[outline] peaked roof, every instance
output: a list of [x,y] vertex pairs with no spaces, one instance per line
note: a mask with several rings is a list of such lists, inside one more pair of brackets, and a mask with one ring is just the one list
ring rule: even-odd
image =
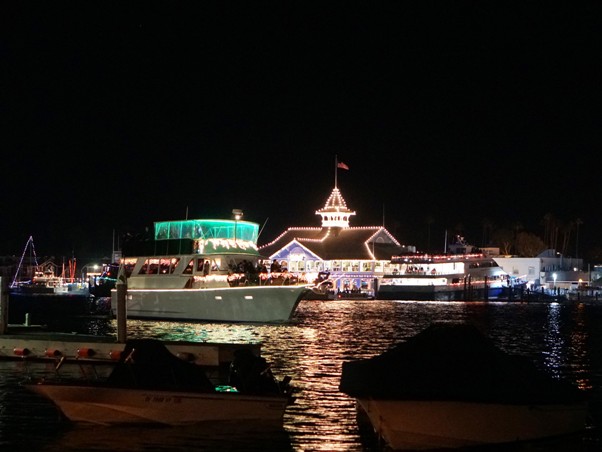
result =
[[266,244],[258,246],[258,250],[261,255],[272,259],[288,257],[292,253],[298,254],[302,253],[309,257],[324,260],[390,260],[393,255],[401,254],[407,251],[406,247],[401,245],[383,226],[349,227],[349,218],[356,213],[349,209],[340,191],[336,185],[336,171],[335,174],[335,185],[323,208],[315,212],[322,217],[322,227],[290,227],[274,240]]
[[378,226],[363,227],[333,228],[328,227],[314,228],[291,227],[285,231],[273,241],[259,247],[260,254],[269,257],[273,257],[282,249],[286,247],[292,242],[296,242],[323,260],[346,259],[371,260],[389,260],[393,254],[403,252],[404,248],[384,227]]

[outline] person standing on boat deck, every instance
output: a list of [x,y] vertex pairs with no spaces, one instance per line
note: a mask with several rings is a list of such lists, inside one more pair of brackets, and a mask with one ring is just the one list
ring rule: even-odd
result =
[[203,267],[203,275],[206,276],[209,274],[210,268],[210,264],[209,260],[205,260]]
[[274,260],[271,265],[270,270],[271,273],[278,272],[280,272],[281,268],[280,265],[277,260]]
[[264,262],[262,260],[261,262],[257,262],[257,272],[260,273],[267,273],[267,268]]

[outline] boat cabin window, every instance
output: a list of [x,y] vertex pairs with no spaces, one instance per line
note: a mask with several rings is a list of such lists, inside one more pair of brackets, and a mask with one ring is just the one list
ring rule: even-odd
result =
[[128,258],[126,258],[122,260],[122,262],[124,266],[126,277],[130,277],[133,272],[136,263],[136,259]]
[[156,274],[158,271],[158,261],[155,259],[153,263],[151,259],[146,259],[139,272],[139,274]]
[[180,259],[173,257],[165,257],[167,258],[162,258],[159,262],[160,273],[163,275],[171,275],[174,271],[180,260]]
[[190,260],[186,267],[183,271],[183,274],[191,274],[193,273],[194,259]]
[[169,274],[170,266],[170,260],[168,259],[160,259],[159,268],[160,269],[159,273],[162,274]]
[[201,258],[197,260],[197,266],[196,271],[197,273],[201,273],[205,276],[207,276],[213,268],[212,267],[215,267],[215,263],[212,265],[210,260]]
[[139,274],[172,274],[179,261],[179,258],[150,258],[145,261],[140,270]]

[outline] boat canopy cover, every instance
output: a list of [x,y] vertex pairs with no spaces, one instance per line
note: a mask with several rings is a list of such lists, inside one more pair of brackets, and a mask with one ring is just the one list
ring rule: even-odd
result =
[[522,356],[508,354],[496,346],[493,341],[473,325],[466,323],[434,323],[422,332],[378,356],[368,359],[343,363],[342,373],[339,390],[353,397],[371,397],[377,399],[404,400],[448,400],[487,403],[522,404],[540,404],[573,402],[585,399],[584,393],[566,381],[555,379],[537,368],[531,360]]
[[107,379],[107,385],[122,388],[129,388],[196,392],[214,392],[214,386],[207,377],[202,367],[185,361],[172,354],[161,341],[153,339],[132,339],[127,341],[124,349],[118,362]]
[[256,244],[258,239],[259,227],[257,223],[239,220],[197,219],[191,220],[165,221],[154,223],[154,228],[155,240],[178,239],[191,239],[195,240],[202,239],[222,239],[248,241]]
[[137,256],[162,256],[178,254],[232,255],[236,254],[245,255],[250,257],[261,258],[258,252],[257,242],[259,234],[259,227],[257,223],[239,220],[203,219],[188,220],[154,222],[154,235],[147,234],[133,236],[124,240],[123,247],[123,255],[128,257]]

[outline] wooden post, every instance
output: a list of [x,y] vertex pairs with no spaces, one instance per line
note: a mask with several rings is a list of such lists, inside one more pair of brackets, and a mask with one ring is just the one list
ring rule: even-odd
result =
[[125,273],[125,269],[123,263],[121,263],[119,269],[116,285],[117,303],[116,315],[117,327],[117,343],[125,343],[127,338],[126,318],[127,318],[126,300],[127,290],[127,277]]
[[8,292],[7,288],[4,283],[4,278],[0,277],[0,335],[6,334],[8,327],[8,302],[9,304],[8,296]]

